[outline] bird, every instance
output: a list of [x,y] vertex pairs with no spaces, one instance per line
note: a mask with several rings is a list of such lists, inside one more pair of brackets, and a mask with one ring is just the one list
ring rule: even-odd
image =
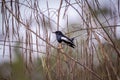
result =
[[74,38],[69,38],[66,36],[60,31],[54,31],[56,32],[52,32],[56,34],[56,38],[59,43],[65,42],[63,43],[65,43],[69,46],[73,48],[75,47],[75,46],[74,42],[73,44]]

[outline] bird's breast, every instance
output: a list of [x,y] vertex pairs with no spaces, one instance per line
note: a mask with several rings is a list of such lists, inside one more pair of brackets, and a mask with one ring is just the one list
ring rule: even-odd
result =
[[60,44],[62,42],[61,37],[62,36],[57,36],[57,40]]

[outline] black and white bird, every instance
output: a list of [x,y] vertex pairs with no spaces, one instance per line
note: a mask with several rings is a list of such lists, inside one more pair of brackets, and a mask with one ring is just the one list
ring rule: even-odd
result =
[[54,31],[56,32],[52,32],[56,34],[57,41],[60,43],[64,42],[65,43],[69,46],[73,48],[75,47],[75,44],[73,42],[74,38],[69,38],[66,36],[60,31]]

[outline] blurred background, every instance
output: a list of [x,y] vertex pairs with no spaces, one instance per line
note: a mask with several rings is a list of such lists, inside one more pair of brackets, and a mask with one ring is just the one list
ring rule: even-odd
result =
[[[1,10],[0,17],[0,80],[120,80],[120,0],[0,0],[0,12]],[[58,30],[62,31],[66,36],[71,38],[76,37],[74,41],[76,47],[72,48],[68,46],[63,44],[61,50],[58,46],[58,42],[56,40],[56,35],[51,33]]]

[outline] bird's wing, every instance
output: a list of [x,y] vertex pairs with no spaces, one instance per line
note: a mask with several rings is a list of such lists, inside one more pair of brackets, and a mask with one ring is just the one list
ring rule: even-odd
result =
[[61,40],[63,40],[67,42],[71,43],[73,42],[66,37],[61,37]]
[[74,39],[70,39],[66,37],[61,37],[61,40],[66,43],[70,46],[74,48],[75,46],[75,44],[73,42]]

